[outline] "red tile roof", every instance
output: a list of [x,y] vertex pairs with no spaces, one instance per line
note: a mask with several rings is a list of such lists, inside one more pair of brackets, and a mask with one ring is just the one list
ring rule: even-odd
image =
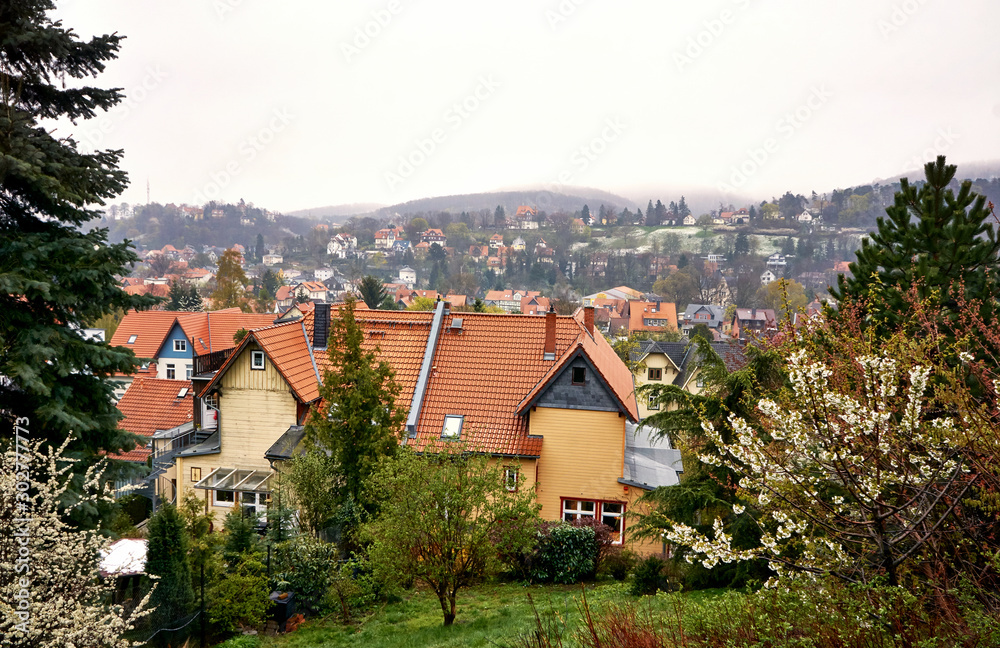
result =
[[[127,313],[117,328],[110,342],[110,346],[122,346],[133,350],[138,358],[155,358],[156,355],[177,319],[178,313],[173,311],[136,311],[132,310]],[[128,343],[132,335],[136,336],[134,342]]]
[[[118,423],[121,429],[149,439],[156,430],[167,430],[192,420],[193,416],[193,398],[191,381],[168,380],[149,377],[136,377],[117,404],[118,409],[126,417]],[[116,459],[144,462],[150,454],[150,450],[141,446],[110,457]],[[184,389],[188,390],[183,397],[178,396]]]

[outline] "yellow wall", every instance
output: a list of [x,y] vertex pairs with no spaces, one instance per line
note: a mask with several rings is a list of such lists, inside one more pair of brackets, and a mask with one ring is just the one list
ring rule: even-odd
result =
[[[296,424],[296,402],[288,385],[269,361],[265,360],[265,370],[250,370],[250,351],[260,349],[254,345],[248,345],[220,381],[222,395],[219,401],[221,433],[221,453],[177,460],[178,484],[180,492],[193,487],[190,468],[200,467],[202,479],[218,467],[270,470],[269,462],[263,457],[266,450],[291,426]],[[220,522],[233,507],[212,506],[211,492],[209,510],[217,513],[216,520]],[[204,497],[205,490],[193,489],[199,497]]]
[[561,519],[561,498],[626,501],[623,485],[617,482],[623,472],[625,418],[614,412],[591,411],[538,407],[530,413],[530,434],[544,436],[541,456],[537,463],[537,496],[542,508],[541,514],[544,519]]
[[[676,368],[666,355],[661,353],[650,353],[643,361],[644,365],[636,369],[634,373],[634,381],[636,388],[646,384],[652,384],[665,385],[672,384],[678,373]],[[637,394],[636,398],[640,417],[644,419],[661,410],[649,410],[648,405],[648,398],[641,396]],[[662,372],[662,381],[648,381],[648,368],[660,368]]]

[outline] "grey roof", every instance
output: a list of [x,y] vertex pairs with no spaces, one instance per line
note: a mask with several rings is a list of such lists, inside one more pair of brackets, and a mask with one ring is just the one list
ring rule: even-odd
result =
[[633,359],[637,361],[641,359],[646,355],[650,353],[664,353],[676,366],[680,368],[684,359],[689,342],[664,342],[649,340],[642,340],[636,350],[632,352]]
[[269,448],[264,455],[268,460],[287,460],[298,454],[302,454],[301,443],[305,436],[304,426],[294,425],[288,428]]
[[[722,325],[725,313],[724,307],[710,304],[688,304],[683,315],[683,328],[693,327],[696,324],[704,323],[710,328],[718,328]],[[707,310],[710,314],[710,319],[706,320],[694,320],[694,316],[700,310]]]
[[177,456],[185,457],[192,456],[197,456],[220,453],[221,449],[220,433],[217,429],[203,442],[194,446],[185,449],[177,453]]
[[[743,368],[748,361],[743,343],[737,340],[717,341],[710,343],[712,348],[722,359],[728,372],[736,371]],[[680,366],[681,370],[675,379],[673,384],[683,386],[687,381],[690,374],[700,364],[696,345],[691,344]]]
[[683,472],[682,460],[680,451],[672,448],[666,435],[659,439],[659,429],[648,426],[626,422],[626,435],[623,476],[618,482],[646,490],[651,490],[657,487],[677,485],[679,481],[679,473]]

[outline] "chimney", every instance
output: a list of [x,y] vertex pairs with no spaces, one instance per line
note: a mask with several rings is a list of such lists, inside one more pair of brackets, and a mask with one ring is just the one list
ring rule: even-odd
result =
[[314,309],[314,331],[312,343],[313,348],[323,349],[327,348],[330,326],[330,321],[331,305],[328,303],[316,303]]
[[584,309],[584,324],[588,332],[593,336],[594,332],[594,306],[585,306]]
[[556,314],[551,304],[549,311],[545,313],[545,337],[543,353],[543,360],[554,360],[556,347]]

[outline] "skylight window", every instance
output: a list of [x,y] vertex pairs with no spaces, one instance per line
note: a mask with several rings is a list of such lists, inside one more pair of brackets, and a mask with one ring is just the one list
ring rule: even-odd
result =
[[131,334],[127,341],[127,344],[134,344],[137,339],[137,334]]
[[179,390],[177,397],[178,399],[183,398],[188,394],[189,388],[185,387]]
[[446,415],[444,421],[441,438],[446,439],[456,439],[460,438],[461,433],[464,421],[464,416],[460,415]]

